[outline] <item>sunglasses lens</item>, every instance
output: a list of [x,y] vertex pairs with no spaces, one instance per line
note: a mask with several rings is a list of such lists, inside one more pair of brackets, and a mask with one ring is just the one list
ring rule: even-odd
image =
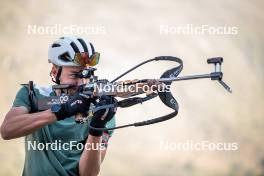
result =
[[93,54],[89,60],[89,64],[90,66],[94,66],[98,64],[99,62],[100,54],[96,52],[94,55]]
[[83,66],[89,65],[90,66],[94,66],[98,64],[99,63],[100,53],[97,53],[97,52],[90,57],[89,59],[88,54],[87,52],[83,52],[81,53],[76,53],[75,56],[74,61],[75,63],[80,65]]

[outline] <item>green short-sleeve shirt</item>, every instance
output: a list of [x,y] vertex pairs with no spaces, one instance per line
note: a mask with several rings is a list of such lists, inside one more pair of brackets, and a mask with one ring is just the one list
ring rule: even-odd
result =
[[[28,176],[45,176],[50,175],[55,176],[59,176],[78,175],[78,168],[79,160],[83,150],[84,145],[83,145],[88,135],[88,127],[87,123],[79,124],[75,122],[74,118],[66,118],[65,120],[59,121],[49,125],[44,126],[33,133],[25,136],[25,161],[24,166],[23,175]],[[31,108],[28,96],[28,91],[27,87],[23,86],[18,92],[14,101],[13,107],[18,107],[23,106],[27,108],[30,113]],[[49,96],[54,95],[54,93],[50,87],[44,87],[34,86],[34,90],[37,98],[41,98]],[[112,135],[113,131],[108,131],[107,133],[105,132],[103,136],[103,142],[107,143],[109,139]],[[114,118],[106,124],[107,127],[115,127],[115,118]]]

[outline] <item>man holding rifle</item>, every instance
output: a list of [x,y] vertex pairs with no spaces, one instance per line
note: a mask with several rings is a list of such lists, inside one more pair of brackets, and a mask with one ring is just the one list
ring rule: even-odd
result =
[[[50,74],[53,81],[57,84],[62,85],[66,84],[71,85],[67,91],[68,95],[72,95],[69,101],[60,105],[52,105],[50,109],[40,112],[36,112],[34,101],[30,98],[28,86],[23,86],[18,92],[14,101],[13,106],[6,115],[1,128],[1,132],[2,138],[7,140],[25,136],[26,151],[23,175],[27,176],[42,175],[62,176],[73,175],[98,175],[101,164],[105,156],[107,143],[113,131],[106,131],[104,132],[89,128],[87,124],[80,124],[75,122],[75,117],[79,114],[85,114],[89,111],[92,100],[92,98],[79,92],[78,87],[85,83],[83,79],[76,77],[76,74],[87,66],[93,66],[98,63],[99,55],[95,50],[91,42],[85,42],[82,38],[76,37],[62,37],[51,45],[49,49],[49,62],[53,64]],[[98,128],[111,127],[115,127],[115,120],[114,116],[117,109],[114,108],[100,110],[94,113],[90,122],[91,126]],[[45,87],[33,86],[34,98],[40,98],[52,96],[58,96],[65,92],[58,90],[54,91],[51,87]],[[63,147],[56,150],[52,150],[48,147],[34,150],[29,148],[35,142],[38,146],[48,144],[59,143]],[[116,100],[112,97],[104,96],[100,100],[95,106],[111,104]],[[79,144],[85,145],[85,149],[79,150]],[[69,145],[75,142],[75,145],[69,149]],[[103,148],[97,146],[104,146]]]

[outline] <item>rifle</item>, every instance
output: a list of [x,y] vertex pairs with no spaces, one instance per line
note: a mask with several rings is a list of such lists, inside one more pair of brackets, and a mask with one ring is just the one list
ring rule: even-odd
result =
[[[211,73],[185,76],[178,77],[183,68],[183,63],[181,59],[171,56],[160,56],[145,61],[135,66],[122,74],[111,81],[104,79],[99,79],[94,73],[97,68],[90,67],[83,70],[80,73],[76,74],[77,77],[87,79],[86,84],[79,87],[79,91],[84,94],[88,95],[96,101],[100,99],[103,96],[110,96],[122,98],[121,100],[109,105],[105,105],[91,109],[93,113],[101,109],[105,109],[115,107],[126,108],[152,99],[158,96],[165,105],[173,110],[171,113],[158,117],[147,120],[124,125],[119,126],[112,128],[97,128],[89,126],[91,128],[104,131],[134,126],[136,127],[148,125],[168,120],[176,116],[179,108],[177,100],[173,96],[170,91],[170,87],[173,81],[178,81],[209,78],[218,82],[229,92],[232,92],[229,86],[222,80],[223,74],[221,70],[221,66],[224,58],[220,57],[209,58],[206,62],[214,65],[214,69]],[[122,82],[117,82],[120,78],[139,67],[153,61],[169,61],[177,63],[179,65],[164,72],[159,79],[144,79]],[[60,96],[48,97],[38,100],[37,103],[38,111],[49,109],[54,104],[61,104],[66,102],[71,98],[67,93]],[[71,88],[71,85],[54,85],[52,89],[59,89],[63,92],[67,91],[67,89]],[[89,116],[79,116],[76,122],[82,123],[86,122]],[[144,91],[143,86],[147,87],[154,86],[154,89],[150,91]],[[129,88],[133,87],[132,92],[131,90],[123,89],[124,87]],[[158,87],[165,88],[166,91],[161,91]],[[145,94],[145,97],[136,96]],[[139,87],[139,89],[135,89],[135,87]],[[121,91],[117,90],[121,87]]]

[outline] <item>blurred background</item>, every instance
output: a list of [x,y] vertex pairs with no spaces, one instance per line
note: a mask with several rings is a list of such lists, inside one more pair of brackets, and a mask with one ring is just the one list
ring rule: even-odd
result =
[[[46,33],[41,30],[35,34],[29,31],[29,26],[51,27],[55,25],[89,27],[89,32],[78,34],[82,37],[93,42],[97,51],[101,53],[101,58],[97,73],[100,78],[111,79],[140,62],[161,55],[171,55],[184,59],[184,68],[181,75],[211,72],[212,66],[206,63],[207,58],[221,55],[224,59],[223,69],[224,79],[231,87],[234,93],[230,94],[217,83],[207,80],[198,80],[173,83],[172,91],[179,104],[180,108],[178,116],[172,120],[150,126],[138,128],[129,128],[115,131],[108,148],[107,156],[103,164],[100,175],[112,176],[135,175],[198,176],[203,175],[228,176],[237,175],[252,176],[264,174],[263,128],[264,82],[263,74],[264,70],[264,35],[263,31],[264,23],[264,2],[259,0],[235,0],[231,1],[189,0],[142,1],[138,0],[116,1],[111,0],[83,1],[57,0],[39,1],[29,0],[19,1],[1,1],[0,10],[0,70],[1,94],[0,105],[1,123],[10,108],[21,83],[25,83],[31,80],[40,85],[52,84],[49,75],[51,66],[47,63],[47,55],[48,47],[51,42],[64,35],[64,32]],[[0,139],[0,175],[21,175],[24,161],[24,147],[23,138],[6,141]],[[117,117],[117,124],[123,124],[162,115],[171,111],[157,99],[128,109],[119,109]],[[165,150],[160,148],[160,144],[165,141],[172,143],[185,142],[189,140],[196,142],[207,141],[213,142],[238,143],[238,151],[201,151]],[[205,25],[214,26],[227,26],[235,27],[237,34],[210,35],[210,33],[189,35],[173,32],[161,33],[160,29],[161,25],[173,28],[190,24],[197,26]],[[128,75],[123,79],[138,78],[158,78],[165,70],[175,66],[168,62],[149,64]]]

